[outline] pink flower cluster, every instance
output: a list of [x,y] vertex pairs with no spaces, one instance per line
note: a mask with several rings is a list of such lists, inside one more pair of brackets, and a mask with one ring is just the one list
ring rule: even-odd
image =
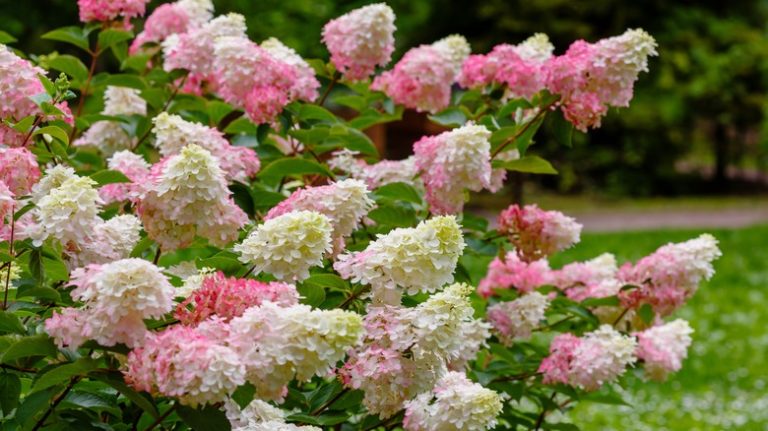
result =
[[682,306],[696,291],[700,283],[711,278],[714,273],[712,262],[721,256],[716,239],[707,233],[696,238],[682,243],[672,243],[661,247],[651,255],[643,258],[634,265],[626,264],[619,269],[618,278],[622,283],[637,286],[633,289],[623,291],[619,294],[623,306],[630,308],[638,308],[645,304],[650,304],[657,315],[666,316]]
[[168,3],[158,6],[146,20],[142,32],[138,34],[131,44],[129,52],[133,55],[140,51],[141,47],[148,43],[160,43],[173,34],[180,34],[201,26],[211,19],[213,6],[210,0],[180,0],[173,3]]
[[130,27],[129,22],[131,18],[138,17],[144,15],[146,6],[149,0],[78,0],[79,13],[80,21],[84,22],[99,21],[105,22],[114,20],[119,16],[125,17],[125,27]]
[[694,331],[685,320],[679,319],[651,328],[636,334],[638,340],[637,357],[644,362],[644,368],[647,376],[656,380],[664,380],[669,373],[679,371],[682,366],[682,361],[686,358],[688,349],[692,341],[690,336]]
[[557,335],[550,345],[550,355],[543,360],[538,371],[544,374],[543,381],[546,384],[562,383],[580,387],[586,390],[596,390],[604,384],[613,381],[625,372],[627,366],[633,364],[636,360],[635,355],[636,341],[632,338],[621,334],[608,325],[603,325],[598,329],[580,338],[568,333]]
[[[47,74],[41,68],[34,66],[27,60],[21,58],[5,45],[0,44],[0,92],[3,96],[0,101],[0,119],[5,119],[13,121],[18,121],[28,116],[40,113],[40,109],[29,97],[46,92],[38,76]],[[0,143],[9,146],[20,146],[26,134],[18,132],[0,121]],[[71,114],[65,101],[57,105],[64,115],[66,121],[72,122]]]
[[41,174],[36,158],[30,151],[25,148],[0,148],[0,179],[10,190],[15,196],[22,196],[30,193],[33,185],[39,181]]
[[408,51],[392,70],[384,73],[377,77],[371,85],[371,89],[382,91],[392,98],[394,102],[421,112],[425,111],[435,113],[445,108],[450,104],[451,88],[456,79],[456,74],[454,65],[445,51],[433,45],[422,45]]
[[[249,118],[256,123],[271,123],[287,104],[303,96],[314,96],[319,83],[315,80],[298,79],[307,74],[301,73],[302,69],[277,59],[268,51],[257,44],[245,38],[226,37],[217,39],[215,46],[216,61],[215,74],[218,94],[226,101],[245,110]],[[303,84],[304,88],[297,86]]]
[[649,56],[657,55],[655,40],[645,31],[638,29],[625,31],[622,35],[601,40],[593,44],[581,40],[573,43],[564,55],[553,58],[547,65],[547,88],[552,92],[559,95],[564,116],[580,130],[585,131],[590,127],[600,127],[601,117],[605,115],[609,107],[627,107],[632,97],[634,83],[641,71],[647,71],[647,60]]
[[546,63],[551,56],[553,48],[545,35],[536,35],[528,40],[518,45],[501,44],[496,46],[488,55],[472,55],[463,63],[459,82],[462,87],[469,88],[481,87],[496,83],[506,85],[507,97],[520,97],[528,99],[546,87]]
[[276,282],[263,282],[250,279],[240,279],[232,277],[227,277],[221,272],[217,272],[204,278],[201,287],[192,292],[191,296],[178,305],[174,316],[184,325],[195,325],[213,316],[226,321],[242,315],[248,308],[260,305],[265,301],[273,302],[282,306],[290,306],[298,303],[299,296],[295,286],[291,284]]
[[358,81],[366,78],[374,72],[376,66],[383,66],[388,63],[394,50],[394,13],[390,7],[382,2],[362,7],[330,21],[324,26],[322,38],[331,54],[331,61],[347,80]]
[[559,270],[553,272],[553,284],[565,293],[568,298],[577,301],[582,301],[588,298],[601,298],[617,294],[621,288],[621,284],[617,278],[618,269],[613,255],[607,253],[585,262],[576,262],[566,265]]
[[103,265],[92,265],[74,270],[71,275],[71,284],[76,287],[71,293],[72,297],[85,303],[84,308],[65,308],[44,322],[46,330],[60,346],[77,347],[87,340],[92,339],[105,346],[110,346],[120,343],[133,347],[141,344],[148,333],[143,320],[151,318],[160,318],[173,308],[173,295],[174,289],[158,268],[146,260],[138,259],[122,259]]
[[542,259],[529,262],[523,260],[514,252],[508,252],[504,259],[495,258],[489,266],[487,275],[480,282],[477,291],[482,296],[487,298],[493,295],[495,290],[514,289],[523,294],[531,292],[537,288],[545,285],[552,284],[553,280],[551,270],[546,259]]
[[198,327],[175,325],[161,332],[153,333],[148,337],[144,345],[131,351],[128,355],[125,374],[125,381],[136,389],[178,398],[182,404],[195,405],[222,401],[239,386],[245,383],[245,366],[236,352],[221,341],[228,333],[225,324],[217,320],[211,320]]
[[523,207],[513,204],[498,216],[498,232],[506,236],[515,247],[518,254],[524,261],[533,261],[570,247],[579,241],[582,226],[573,219],[557,211],[548,211],[542,210],[535,205],[529,205]]

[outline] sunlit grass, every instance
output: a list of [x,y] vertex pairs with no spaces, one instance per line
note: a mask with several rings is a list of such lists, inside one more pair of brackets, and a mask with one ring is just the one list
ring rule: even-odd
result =
[[[736,230],[710,230],[719,240],[724,256],[715,263],[717,273],[712,281],[703,285],[694,297],[677,315],[688,320],[695,329],[694,342],[683,370],[664,383],[644,382],[633,378],[627,385],[625,399],[631,403],[631,407],[582,404],[566,417],[585,430],[620,430],[625,431],[654,430],[687,431],[736,430],[750,431],[768,429],[768,400],[766,358],[768,350],[768,257],[768,225]],[[595,234],[585,234],[580,245],[553,260],[553,267],[568,261],[587,259],[606,251],[615,252],[620,262],[637,259],[670,241],[681,241],[699,235],[702,231],[661,230],[646,232]]]

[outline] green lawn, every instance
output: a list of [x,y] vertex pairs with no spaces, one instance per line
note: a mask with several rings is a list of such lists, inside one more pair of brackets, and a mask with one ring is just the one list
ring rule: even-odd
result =
[[[632,407],[582,404],[562,419],[577,424],[584,430],[661,431],[768,430],[768,368],[765,363],[768,352],[768,247],[768,225],[736,230],[710,230],[720,241],[723,257],[715,263],[717,272],[712,281],[703,285],[691,301],[677,315],[687,319],[695,329],[694,342],[683,370],[664,383],[644,382],[632,377],[626,386],[625,399],[631,403]],[[703,230],[662,230],[658,231],[583,235],[582,243],[553,260],[553,265],[558,266],[567,261],[587,259],[606,251],[615,253],[619,261],[636,260],[664,243],[681,241],[699,235]]]

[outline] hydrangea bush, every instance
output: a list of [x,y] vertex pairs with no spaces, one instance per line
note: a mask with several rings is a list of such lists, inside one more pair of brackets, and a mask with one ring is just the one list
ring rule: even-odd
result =
[[[5,430],[393,430],[421,431],[511,429],[577,430],[560,415],[580,402],[621,402],[614,389],[628,374],[659,380],[680,369],[692,341],[690,325],[673,315],[713,273],[712,263],[721,253],[710,235],[663,247],[638,262],[619,264],[611,254],[553,269],[549,257],[578,243],[582,226],[569,216],[532,206],[511,205],[492,222],[463,210],[472,192],[501,190],[508,171],[555,175],[555,167],[535,154],[535,134],[543,125],[567,147],[574,129],[597,128],[610,107],[628,107],[634,83],[657,50],[653,38],[640,29],[595,42],[577,41],[559,56],[545,34],[537,34],[517,45],[499,44],[488,54],[473,54],[465,38],[455,35],[409,50],[397,64],[390,65],[397,21],[387,4],[371,4],[328,22],[320,36],[331,60],[305,59],[278,40],[250,41],[242,15],[215,13],[210,0],[184,0],[159,6],[141,23],[147,0],[79,0],[81,26],[65,27],[42,35],[83,56],[55,53],[30,57],[0,44],[0,249],[2,296],[0,320],[0,414]],[[443,131],[413,142],[413,157],[383,161],[365,129],[400,119],[405,109],[423,112]],[[101,72],[103,64],[119,64],[119,73]]]

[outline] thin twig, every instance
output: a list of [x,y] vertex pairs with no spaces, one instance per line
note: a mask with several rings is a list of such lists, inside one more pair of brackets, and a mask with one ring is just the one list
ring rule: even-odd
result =
[[334,74],[331,81],[320,99],[317,104],[322,107],[324,103],[340,77],[340,75],[338,71],[334,73]]
[[36,431],[43,427],[47,419],[54,410],[67,395],[72,389],[76,383],[80,380],[80,376],[75,376],[77,377],[72,378],[67,386],[64,390],[53,402],[49,407],[41,419],[37,422],[32,431]]
[[28,132],[25,136],[20,146],[21,147],[26,147],[26,144],[29,140],[37,127],[38,127],[42,120],[42,116],[38,114],[39,115],[36,115],[35,119],[31,127]]
[[[84,105],[95,70],[98,58],[100,54],[99,49],[98,42],[97,42],[94,50],[89,52],[91,55],[91,61],[86,81],[82,89],[75,116],[76,119],[81,116]],[[73,126],[69,137],[70,143],[74,138],[77,131],[77,127]]]
[[491,159],[493,159],[507,147],[511,143],[518,139],[521,136],[535,123],[548,112],[549,112],[550,108],[557,102],[552,102],[544,107],[537,113],[535,117],[525,124],[522,128],[496,148],[491,155]]
[[353,291],[353,294],[348,297],[339,307],[341,309],[345,309],[349,304],[360,296],[365,290],[365,288],[358,290],[357,292]]
[[[541,427],[548,412],[548,409],[544,406],[543,405],[541,414],[538,417],[535,426],[534,430],[539,431]],[[554,401],[555,398],[557,393],[553,392],[551,398],[550,396],[550,401]]]
[[252,265],[248,270],[241,278],[245,278],[247,277],[255,270],[256,266],[257,265]]
[[14,257],[14,250],[15,228],[15,219],[14,215],[15,211],[15,206],[12,206],[11,215],[11,228],[9,248],[10,261],[8,262],[8,266],[6,275],[4,296],[3,303],[3,310],[7,309],[8,296],[9,292],[10,280],[12,269]]
[[153,264],[156,265],[158,264],[162,251],[160,246],[158,245],[156,253],[153,260]]
[[623,318],[627,313],[629,310],[629,308],[624,308],[624,309],[621,313],[616,319],[613,323],[613,324],[611,325],[615,327]]
[[[168,99],[167,99],[160,112],[165,112],[169,107],[171,103],[185,83],[188,77],[188,74],[185,74],[182,79],[178,84],[174,86],[174,89]],[[133,147],[134,149],[139,147],[149,136],[153,128],[148,128]]]
[[317,416],[323,412],[342,397],[344,395],[349,392],[349,388],[345,388],[331,399],[322,405],[312,412],[310,414],[313,416]]
[[172,406],[152,423],[145,431],[150,431],[152,430],[162,423],[162,421],[166,419],[177,407],[177,404],[173,404]]

